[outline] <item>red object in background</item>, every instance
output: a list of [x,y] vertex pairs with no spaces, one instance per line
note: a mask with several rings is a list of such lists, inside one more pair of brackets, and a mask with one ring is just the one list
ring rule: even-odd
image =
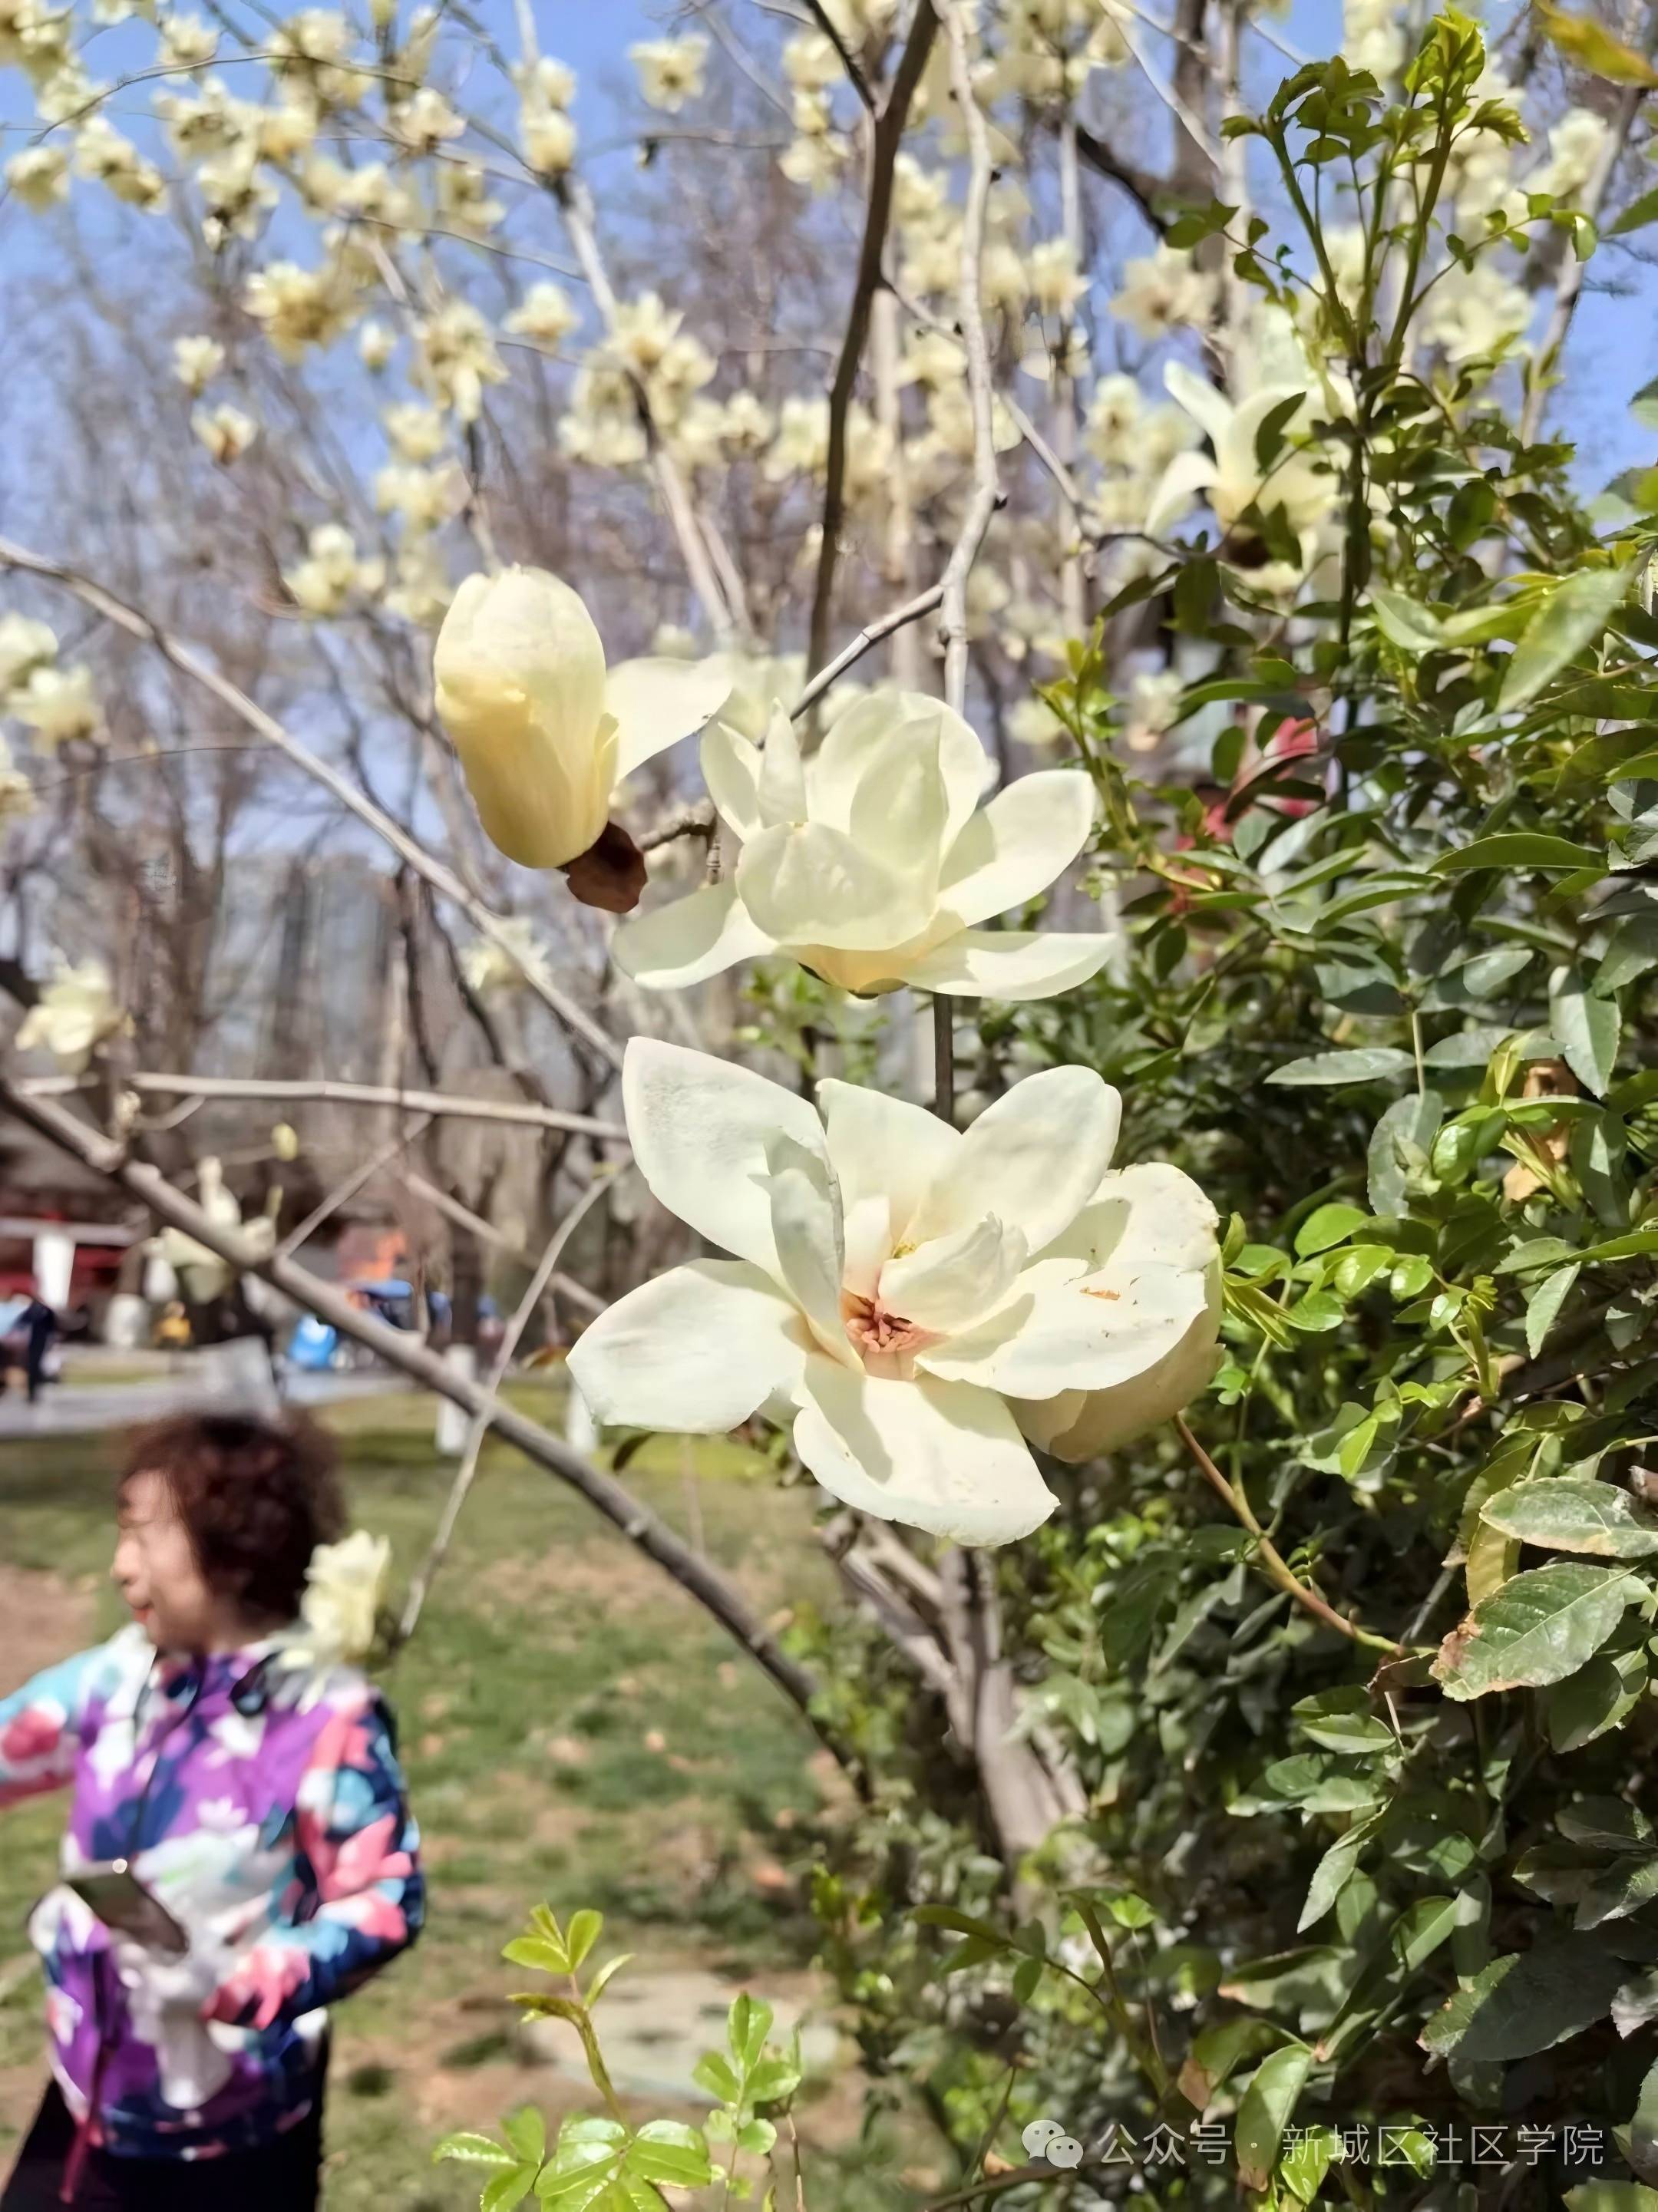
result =
[[1245,791],[1259,783],[1261,794],[1254,802],[1288,819],[1302,818],[1321,802],[1309,799],[1274,797],[1266,771],[1271,765],[1317,752],[1319,739],[1318,724],[1309,719],[1280,721],[1263,749],[1248,744],[1227,793],[1214,798],[1205,812],[1204,825],[1206,835],[1219,842],[1230,842],[1233,805]]

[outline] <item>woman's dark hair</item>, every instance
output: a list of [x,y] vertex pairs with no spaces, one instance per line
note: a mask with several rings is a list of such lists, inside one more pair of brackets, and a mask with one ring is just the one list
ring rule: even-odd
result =
[[346,1525],[336,1447],[325,1431],[302,1416],[288,1416],[278,1423],[241,1415],[178,1414],[134,1431],[123,1455],[118,1490],[139,1472],[154,1472],[164,1477],[205,1581],[250,1614],[289,1620],[297,1614],[311,1554],[317,1543],[337,1540]]

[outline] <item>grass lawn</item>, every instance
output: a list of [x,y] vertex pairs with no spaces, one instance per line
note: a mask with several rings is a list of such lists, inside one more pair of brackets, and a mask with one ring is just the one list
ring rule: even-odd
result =
[[[449,2127],[493,2125],[501,2111],[532,2100],[550,2112],[592,2101],[532,2058],[502,1993],[525,1978],[497,1956],[535,1901],[607,1915],[603,1946],[639,1954],[627,1975],[692,1964],[743,1977],[757,1994],[805,1989],[814,1930],[774,1856],[790,1826],[814,1812],[834,1778],[794,1710],[703,1613],[576,1497],[505,1449],[492,1444],[416,1638],[386,1674],[431,1880],[428,1928],[412,1954],[337,2014],[330,2136],[329,2212],[441,2212],[477,2204],[478,2182],[430,2164],[430,2144]],[[103,1579],[111,1543],[108,1440],[80,1437],[0,1445],[0,1691],[46,1659],[111,1631],[124,1616]],[[835,1577],[811,1540],[811,1494],[780,1490],[771,1474],[731,1443],[656,1439],[628,1468],[628,1486],[732,1573],[765,1618],[801,1596],[831,1597]],[[431,1401],[413,1395],[351,1402],[330,1412],[346,1452],[354,1520],[391,1537],[402,1578],[423,1552],[452,1469],[433,1454]],[[38,2094],[41,2068],[35,1979],[17,1978],[27,1909],[52,1879],[62,1806],[50,1798],[8,1813],[0,1856],[0,2171]],[[915,2201],[893,2178],[903,2157],[890,2131],[819,2165],[812,2212],[870,2211]],[[806,2135],[850,2138],[859,2122],[855,2084],[843,2080],[801,2117]],[[553,1395],[532,1390],[525,1403],[556,1424]]]

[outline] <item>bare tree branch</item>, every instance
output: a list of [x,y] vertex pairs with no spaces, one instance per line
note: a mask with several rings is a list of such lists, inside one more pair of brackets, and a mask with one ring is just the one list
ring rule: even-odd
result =
[[[210,1098],[313,1102],[376,1108],[396,1108],[416,1113],[561,1130],[626,1145],[626,1127],[601,1119],[525,1102],[486,1099],[386,1085],[369,1085],[329,1080],[203,1077],[140,1073],[121,1075],[120,1086],[143,1092]],[[17,1087],[21,1094],[38,1098],[58,1097],[92,1088],[90,1079],[60,1076],[21,1079]]]
[[911,102],[936,37],[939,19],[930,3],[918,8],[885,100],[872,123],[869,187],[862,239],[843,339],[829,394],[826,477],[818,559],[809,631],[808,674],[816,672],[827,656],[840,533],[845,514],[845,469],[847,417],[869,327],[871,304],[881,278],[883,253],[890,217],[895,166]]

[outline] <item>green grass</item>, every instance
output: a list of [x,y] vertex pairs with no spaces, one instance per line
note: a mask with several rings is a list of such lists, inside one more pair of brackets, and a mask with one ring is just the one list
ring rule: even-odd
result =
[[[393,1703],[431,1881],[428,1928],[413,1953],[338,2013],[331,2117],[330,2212],[442,2212],[477,2203],[477,2184],[429,2163],[430,2144],[446,2127],[492,2125],[501,2110],[530,2098],[556,2106],[548,2075],[527,2070],[498,1952],[536,1900],[605,1912],[606,1943],[639,1954],[640,1969],[692,1961],[756,1978],[810,1963],[814,1931],[797,1899],[756,1885],[752,1868],[775,1850],[774,1815],[807,1816],[817,1803],[812,1738],[793,1708],[702,1611],[574,1495],[503,1448],[491,1445],[416,1638],[382,1677]],[[695,1513],[704,1547],[768,1617],[794,1597],[829,1597],[834,1578],[810,1537],[810,1496],[781,1491],[759,1462],[726,1443],[658,1439],[630,1462],[629,1489],[687,1534]],[[96,1437],[30,1440],[0,1447],[0,1560],[74,1582],[104,1576],[111,1540],[108,1443]],[[400,1581],[422,1553],[453,1469],[432,1452],[429,1401],[398,1398],[347,1403],[330,1413],[344,1449],[354,1520],[391,1538]],[[62,1806],[46,1800],[7,1814],[0,1863],[0,1987],[23,1947],[21,1920],[52,1878]],[[0,2005],[0,2156],[32,2103],[39,2032],[33,1982]],[[98,1632],[118,1626],[118,1607],[106,1585],[96,1599]],[[556,1422],[551,1394],[530,1391],[525,1407]],[[861,2205],[878,2201],[867,2168],[857,2189]]]

